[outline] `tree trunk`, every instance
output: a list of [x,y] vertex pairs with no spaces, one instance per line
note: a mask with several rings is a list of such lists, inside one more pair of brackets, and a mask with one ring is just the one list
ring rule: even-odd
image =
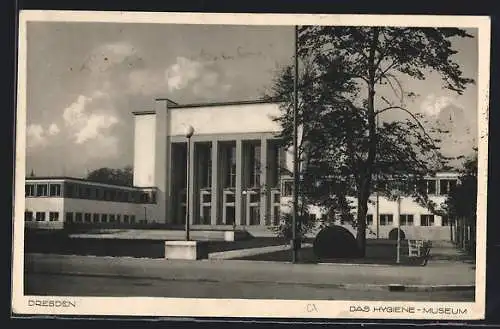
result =
[[368,209],[367,205],[368,199],[364,193],[358,193],[357,216],[357,232],[356,239],[360,258],[361,257],[365,257],[366,251],[366,214]]

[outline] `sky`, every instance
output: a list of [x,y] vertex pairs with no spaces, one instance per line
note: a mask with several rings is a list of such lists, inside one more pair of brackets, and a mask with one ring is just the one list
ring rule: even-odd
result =
[[[271,84],[279,67],[292,63],[293,49],[293,28],[288,26],[243,26],[117,23],[29,22],[27,28],[27,135],[26,170],[40,176],[69,176],[84,177],[89,171],[102,167],[118,168],[133,164],[133,111],[153,110],[155,98],[166,97],[178,103],[216,102],[260,99]],[[426,114],[430,121],[440,120],[452,130],[443,139],[442,150],[447,155],[467,154],[476,144],[477,126],[477,86],[471,85],[461,97],[442,88],[440,77],[431,73],[425,81],[403,80],[403,88],[416,92],[420,96],[406,105],[410,110]],[[466,76],[477,79],[478,45],[475,39],[458,39],[453,45],[458,52],[455,56]],[[474,29],[470,34],[477,35]]]

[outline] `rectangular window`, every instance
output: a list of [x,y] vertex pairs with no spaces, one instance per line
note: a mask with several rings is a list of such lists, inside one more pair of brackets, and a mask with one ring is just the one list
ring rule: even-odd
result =
[[35,186],[32,184],[26,184],[25,187],[25,196],[27,197],[31,197],[35,196]]
[[78,212],[75,215],[75,222],[80,223],[84,222],[83,221],[83,217],[82,213]]
[[71,212],[67,212],[66,215],[66,222],[69,223],[73,223],[74,218],[73,217],[73,213]]
[[391,214],[381,214],[380,217],[380,225],[383,226],[393,225],[393,215]]
[[291,180],[283,180],[282,184],[281,195],[284,197],[291,197],[293,194],[293,181]]
[[85,213],[84,215],[84,219],[86,223],[90,223],[91,221],[91,214],[89,213]]
[[124,219],[123,217],[124,223],[129,223],[129,216],[128,215],[124,215]]
[[36,221],[45,221],[46,216],[45,212],[36,212]]
[[61,184],[50,184],[50,196],[61,196]]
[[121,220],[121,215],[119,214],[117,214],[116,216],[116,220],[119,224]]
[[71,198],[75,197],[76,194],[75,189],[75,185],[71,183],[64,183],[64,193],[65,197]]
[[236,146],[231,146],[226,149],[226,168],[227,166],[226,175],[225,187],[232,188],[234,188],[236,183]]
[[249,154],[250,162],[250,183],[249,181],[250,186],[255,187],[261,186],[260,185],[260,165],[261,153],[261,149],[260,145],[250,145],[250,150]]
[[32,221],[33,219],[33,212],[31,211],[25,211],[25,221]]
[[131,223],[135,223],[135,215],[131,215],[130,217],[130,221]]
[[101,217],[101,222],[103,223],[107,223],[108,220],[107,215],[108,214],[102,214]]
[[440,195],[446,195],[450,193],[456,186],[457,183],[456,180],[442,179],[440,181]]
[[48,185],[46,184],[37,184],[36,189],[36,196],[39,197],[44,196],[48,196]]
[[49,221],[53,222],[55,221],[59,221],[59,212],[49,212]]
[[99,221],[99,216],[100,218],[99,214],[95,213],[93,215],[93,221],[94,223],[98,223]]
[[371,214],[367,214],[366,217],[366,224],[369,225],[373,225],[373,215]]
[[114,214],[110,214],[109,216],[109,220],[111,223],[115,222],[115,215]]
[[434,215],[421,215],[421,226],[434,226]]
[[431,195],[436,194],[436,180],[432,179],[428,179],[427,181],[426,179],[427,194]]
[[412,226],[414,222],[414,216],[411,214],[401,214],[400,217],[400,225],[407,226]]

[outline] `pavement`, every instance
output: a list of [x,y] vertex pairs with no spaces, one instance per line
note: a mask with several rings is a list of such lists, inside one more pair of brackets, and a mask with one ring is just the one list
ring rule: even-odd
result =
[[[243,260],[225,259],[220,252],[218,257],[200,261],[189,261],[141,258],[35,254],[25,254],[25,272],[33,274],[60,274],[87,277],[144,279],[169,281],[183,283],[196,282],[295,285],[330,288],[366,290],[415,291],[473,290],[475,286],[475,270],[473,264],[462,261],[453,261],[446,259],[434,262],[430,261],[427,266],[418,267],[412,266],[375,266],[367,264],[294,264],[282,262],[251,261]],[[270,248],[277,249],[285,246],[264,247],[268,253]],[[256,250],[238,251],[239,255],[245,252],[259,252]],[[235,251],[223,253],[235,254]],[[451,251],[444,246],[447,252]]]

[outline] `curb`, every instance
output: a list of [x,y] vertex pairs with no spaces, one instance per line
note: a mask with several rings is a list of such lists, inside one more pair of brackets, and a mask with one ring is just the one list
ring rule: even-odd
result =
[[402,292],[424,292],[447,291],[466,291],[475,290],[475,284],[465,285],[431,285],[377,284],[366,284],[360,283],[348,284],[338,283],[340,284],[320,283],[296,282],[252,281],[250,280],[234,280],[230,281],[213,279],[195,278],[196,279],[182,278],[166,278],[158,276],[139,276],[118,274],[106,273],[63,272],[49,271],[28,271],[24,271],[24,275],[29,274],[49,275],[60,276],[68,276],[102,278],[112,278],[130,280],[147,280],[162,281],[185,282],[220,283],[226,282],[250,284],[272,284],[292,286],[302,286],[318,288],[343,289],[348,290],[379,291]]

